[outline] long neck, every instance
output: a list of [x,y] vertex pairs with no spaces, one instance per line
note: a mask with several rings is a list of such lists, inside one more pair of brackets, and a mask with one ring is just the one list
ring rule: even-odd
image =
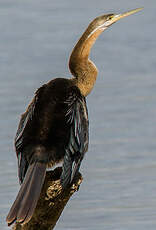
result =
[[97,77],[98,71],[96,67],[92,61],[89,58],[90,51],[94,43],[99,35],[101,34],[102,30],[95,30],[95,32],[91,26],[89,26],[83,34],[74,48],[70,57],[69,63],[69,67],[71,72],[74,77],[74,79],[73,80],[80,90],[82,94],[82,95],[87,96],[91,91],[93,87]]

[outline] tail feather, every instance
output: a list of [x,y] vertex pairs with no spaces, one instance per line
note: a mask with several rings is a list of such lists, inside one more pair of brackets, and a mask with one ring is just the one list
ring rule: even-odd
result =
[[44,180],[46,172],[46,164],[36,162],[29,166],[29,167],[26,175],[22,185],[15,201],[11,208],[6,220],[8,223],[8,225],[10,225],[15,221],[19,222],[20,223],[27,223],[31,218],[35,209],[41,190]]
[[17,218],[17,222],[23,223],[24,221],[25,223],[28,222],[31,218],[32,216],[38,200],[45,177],[46,166],[46,164],[44,168],[42,163],[36,163],[35,168],[34,166],[33,174],[31,180],[27,189],[27,193],[25,195],[23,200],[22,201],[21,206],[18,212]]
[[8,223],[8,225],[11,225],[16,219],[18,210],[19,210],[21,203],[25,193],[26,188],[30,182],[32,173],[34,166],[35,165],[30,165],[25,177],[25,179],[22,184],[18,194],[12,206],[6,219],[6,220]]

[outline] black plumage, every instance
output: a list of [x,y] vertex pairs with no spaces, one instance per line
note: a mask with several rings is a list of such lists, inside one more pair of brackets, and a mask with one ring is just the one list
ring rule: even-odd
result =
[[80,91],[69,79],[57,78],[44,85],[38,89],[33,100],[29,106],[26,112],[22,115],[17,132],[15,140],[15,145],[18,161],[19,178],[21,185],[22,183],[19,193],[7,218],[8,223],[11,224],[15,221],[22,223],[28,222],[32,215],[41,191],[42,186],[44,179],[47,166],[53,166],[63,160],[63,168],[61,178],[61,183],[64,188],[69,185],[71,185],[74,178],[79,169],[81,162],[88,147],[88,118],[85,98],[81,95]]

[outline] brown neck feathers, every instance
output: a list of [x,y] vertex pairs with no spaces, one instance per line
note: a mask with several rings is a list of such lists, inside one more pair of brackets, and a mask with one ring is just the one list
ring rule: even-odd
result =
[[81,91],[82,95],[87,96],[91,91],[95,83],[98,71],[96,67],[92,61],[89,58],[90,51],[92,47],[96,40],[103,30],[97,29],[93,23],[91,23],[83,34],[74,48],[70,57],[69,63],[69,67],[72,74],[75,78],[72,79]]

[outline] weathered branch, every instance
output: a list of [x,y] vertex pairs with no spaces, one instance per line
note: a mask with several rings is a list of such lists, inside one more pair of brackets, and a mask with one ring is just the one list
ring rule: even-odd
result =
[[62,170],[62,168],[57,168],[53,171],[51,171],[47,172],[44,185],[43,186],[41,194],[36,208],[32,218],[29,222],[24,225],[16,224],[13,226],[12,230],[52,230],[55,226],[65,206],[70,198],[74,192],[78,190],[80,185],[82,181],[82,177],[80,173],[78,175],[75,179],[73,186],[64,190],[63,191],[59,180]]

